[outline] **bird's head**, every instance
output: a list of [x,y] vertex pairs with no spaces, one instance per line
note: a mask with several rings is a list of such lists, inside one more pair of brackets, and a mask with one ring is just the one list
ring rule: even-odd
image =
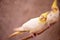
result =
[[39,21],[43,23],[46,23],[48,12],[44,12],[46,13],[42,13],[39,18]]
[[54,0],[53,4],[52,4],[51,8],[54,13],[56,13],[59,9],[58,10],[57,0]]

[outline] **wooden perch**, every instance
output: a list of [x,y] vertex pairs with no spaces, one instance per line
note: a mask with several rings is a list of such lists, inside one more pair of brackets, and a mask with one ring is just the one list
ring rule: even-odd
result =
[[[27,40],[31,38],[34,38],[32,37],[34,36],[30,35],[26,37],[21,40]],[[39,35],[51,27],[48,27],[42,31],[35,36]],[[53,25],[57,22],[55,22],[51,24],[49,25],[51,26]]]

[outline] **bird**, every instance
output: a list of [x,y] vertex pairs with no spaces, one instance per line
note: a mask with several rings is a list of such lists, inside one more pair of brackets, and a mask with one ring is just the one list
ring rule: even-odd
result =
[[57,4],[57,0],[54,0],[54,1],[51,7],[51,11],[49,11],[49,13],[47,17],[47,23],[50,27],[50,24],[52,24],[58,21],[59,19],[59,9]]
[[44,12],[46,13],[42,13],[39,17],[33,18],[24,23],[22,26],[14,29],[14,34],[13,32],[10,36],[9,34],[9,38],[13,37],[19,34],[24,34],[22,33],[27,32],[30,33],[34,38],[35,35],[34,34],[38,33],[36,32],[41,32],[42,31],[46,28],[48,27],[46,21],[48,13],[49,12]]
[[51,25],[49,24],[51,24],[57,21],[57,20],[59,16],[59,9],[57,5],[57,0],[54,0],[53,5],[52,3],[51,10],[49,11],[47,11],[41,14],[39,17],[33,18],[24,23],[21,27],[15,28],[13,33],[10,35],[9,34],[9,38],[13,37],[19,34],[24,34],[22,33],[27,32],[30,33],[34,38],[35,35],[34,34],[38,33],[36,32],[41,32],[45,29]]

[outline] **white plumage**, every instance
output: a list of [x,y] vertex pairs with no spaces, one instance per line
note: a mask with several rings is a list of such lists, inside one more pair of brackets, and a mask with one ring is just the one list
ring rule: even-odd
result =
[[24,32],[28,32],[32,34],[43,31],[45,29],[48,27],[46,21],[48,13],[49,12],[46,12],[40,15],[42,16],[39,17],[33,18],[23,24],[21,27],[17,28],[14,29],[15,32],[8,37],[10,37],[14,36],[18,34],[20,34]]
[[11,37],[18,34],[22,34],[24,32],[28,32],[32,34],[39,32],[41,32],[49,26],[50,24],[55,22],[58,21],[59,15],[59,10],[57,6],[57,2],[56,4],[57,1],[55,0],[51,8],[51,11],[49,13],[48,11],[46,12],[41,14],[40,17],[33,18],[23,24],[21,27],[14,29],[15,32],[8,37]]
[[59,10],[57,4],[57,0],[55,0],[52,5],[51,10],[48,15],[47,18],[48,25],[52,24],[53,23],[58,21],[59,19]]
[[17,31],[27,31],[31,33],[36,33],[36,32],[41,30],[46,27],[44,26],[47,25],[46,22],[44,23],[39,22],[39,17],[35,18],[33,18],[28,21],[25,23],[20,27],[14,30]]

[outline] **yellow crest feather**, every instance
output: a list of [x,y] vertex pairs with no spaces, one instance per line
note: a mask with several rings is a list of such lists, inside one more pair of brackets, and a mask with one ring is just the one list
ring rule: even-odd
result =
[[51,7],[52,11],[54,14],[58,11],[59,11],[57,3],[57,0],[54,0],[54,1]]
[[54,1],[51,8],[58,8],[57,5],[57,0],[54,0]]

